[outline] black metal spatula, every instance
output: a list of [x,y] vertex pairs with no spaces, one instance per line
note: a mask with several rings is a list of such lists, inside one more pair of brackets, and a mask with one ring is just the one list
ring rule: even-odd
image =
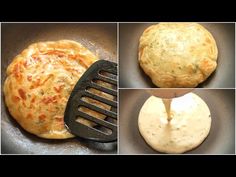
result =
[[[75,86],[72,92],[68,101],[64,115],[65,124],[71,133],[79,137],[90,140],[101,142],[111,142],[117,140],[117,124],[115,123],[117,120],[117,64],[109,61],[103,60],[99,60],[92,65],[83,75],[79,80]],[[85,97],[90,98],[110,106],[111,108],[110,110],[106,110],[93,104],[86,102],[81,98]],[[102,120],[95,117],[87,114],[79,109],[79,107],[84,107],[88,109],[104,115],[106,118]],[[112,96],[113,98],[112,100],[97,95],[87,90],[90,88],[95,89],[100,92],[103,92]],[[96,124],[96,126],[88,126],[76,120],[80,117]],[[101,86],[97,81],[101,81],[108,84],[113,87],[104,87],[104,85]]]

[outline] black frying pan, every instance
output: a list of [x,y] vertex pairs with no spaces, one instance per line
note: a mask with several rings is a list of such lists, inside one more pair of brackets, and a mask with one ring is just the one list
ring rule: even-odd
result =
[[[119,50],[119,64],[120,68],[119,72],[120,80],[119,80],[121,88],[145,88],[156,87],[152,82],[150,78],[145,74],[141,68],[138,63],[138,49],[139,39],[143,32],[146,28],[155,23],[121,23],[119,30],[120,34],[119,43],[120,52]],[[215,39],[217,44],[219,53],[218,56],[218,66],[215,72],[204,82],[197,87],[212,88],[234,88],[235,86],[235,27],[234,23],[200,23],[205,27],[211,32]]]
[[[235,100],[235,93],[234,89],[195,89],[193,92],[200,96],[208,105],[211,113],[212,121],[211,129],[209,135],[201,145],[191,151],[187,152],[187,154],[235,154]],[[120,104],[119,113],[119,123],[120,127],[119,132],[119,152],[122,154],[159,154],[157,151],[153,150],[150,146],[146,144],[144,140],[141,136],[138,129],[138,115],[141,108],[144,103],[150,95],[144,90],[132,89],[121,89],[119,95]]]
[[[117,27],[115,23],[75,23],[71,24],[67,23],[61,24],[45,24],[41,23],[39,24],[27,23],[29,24],[20,23],[18,24],[2,24],[2,37],[1,44],[2,48],[1,73],[2,76],[1,81],[1,88],[2,90],[6,75],[6,69],[14,57],[31,44],[40,41],[52,41],[64,39],[74,40],[79,42],[88,48],[94,53],[98,54],[100,58],[117,62],[116,54],[117,48],[117,38],[116,40],[117,32]],[[1,151],[4,155],[5,153],[24,154],[93,154],[104,153],[108,154],[117,152],[117,143],[96,143],[74,138],[65,140],[50,140],[42,139],[28,133],[20,127],[18,123],[11,117],[5,105],[3,92],[1,92],[1,119],[2,117],[1,126]]]

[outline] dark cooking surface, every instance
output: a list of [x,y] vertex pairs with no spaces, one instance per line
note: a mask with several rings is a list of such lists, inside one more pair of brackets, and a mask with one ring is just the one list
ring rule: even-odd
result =
[[[1,73],[2,76],[1,81],[1,89],[3,89],[3,84],[5,80],[7,67],[14,57],[31,44],[35,42],[66,39],[78,41],[93,52],[97,54],[100,58],[117,62],[116,55],[117,48],[116,44],[117,28],[116,24],[101,24],[103,23],[83,24],[32,24],[2,24],[2,35],[1,44],[2,48]],[[5,105],[3,92],[1,92],[1,102],[2,100],[1,109],[1,149],[2,153],[9,153],[40,154],[95,154],[102,153],[109,154],[117,152],[117,143],[107,143],[107,144],[84,141],[75,139],[59,140],[48,140],[39,138],[24,131],[13,119],[9,114]]]
[[[212,121],[211,129],[209,134],[205,141],[199,146],[195,149],[191,151],[187,152],[187,154],[235,154],[235,103],[234,101],[235,97],[235,93],[233,89],[229,89],[223,90],[220,89],[216,90],[210,89],[212,90],[195,89],[193,92],[200,96],[208,105],[211,113]],[[119,142],[119,152],[122,154],[158,154],[158,152],[154,150],[148,145],[146,144],[144,140],[141,136],[138,129],[138,115],[141,108],[144,103],[149,96],[144,90],[138,90],[133,89],[125,90],[121,89],[119,95],[120,99],[120,110],[119,114],[120,126],[119,133],[120,131]]]
[[[121,23],[119,30],[120,34],[119,45],[120,50],[119,52],[120,80],[119,80],[121,88],[145,88],[156,87],[151,81],[151,80],[143,71],[139,66],[138,61],[138,49],[139,39],[145,29],[154,23]],[[235,88],[235,40],[235,27],[234,23],[200,23],[210,31],[214,37],[216,41],[218,48],[218,65],[216,71],[203,83],[197,87],[212,88]]]

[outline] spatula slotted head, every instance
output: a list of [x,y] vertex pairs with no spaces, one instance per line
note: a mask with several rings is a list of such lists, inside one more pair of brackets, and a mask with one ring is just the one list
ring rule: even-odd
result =
[[[109,61],[103,60],[99,60],[92,65],[83,75],[79,80],[75,86],[71,94],[67,104],[64,116],[65,124],[71,133],[79,137],[84,138],[90,140],[101,142],[111,142],[117,140],[117,91],[117,64]],[[89,110],[94,111],[107,117],[103,120],[91,115],[86,113],[86,111],[81,111],[83,110],[78,108],[83,107]],[[111,108],[109,110],[101,108],[96,105],[84,100],[83,98],[88,98],[99,102],[106,105]],[[101,96],[88,90],[92,88],[101,93],[110,94],[108,95],[114,99],[109,99]],[[96,126],[85,125],[85,123],[78,121],[78,117],[79,117],[93,123]],[[100,82],[105,83],[105,85],[97,84]]]

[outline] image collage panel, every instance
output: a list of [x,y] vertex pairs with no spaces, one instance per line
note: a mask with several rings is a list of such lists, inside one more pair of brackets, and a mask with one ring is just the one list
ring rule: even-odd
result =
[[181,155],[198,154],[230,154],[235,155],[235,22],[228,23],[206,22],[138,22],[115,22],[59,23],[51,22],[11,23],[1,23],[1,155],[15,154],[94,155],[98,154],[107,155],[164,155],[177,154]]

